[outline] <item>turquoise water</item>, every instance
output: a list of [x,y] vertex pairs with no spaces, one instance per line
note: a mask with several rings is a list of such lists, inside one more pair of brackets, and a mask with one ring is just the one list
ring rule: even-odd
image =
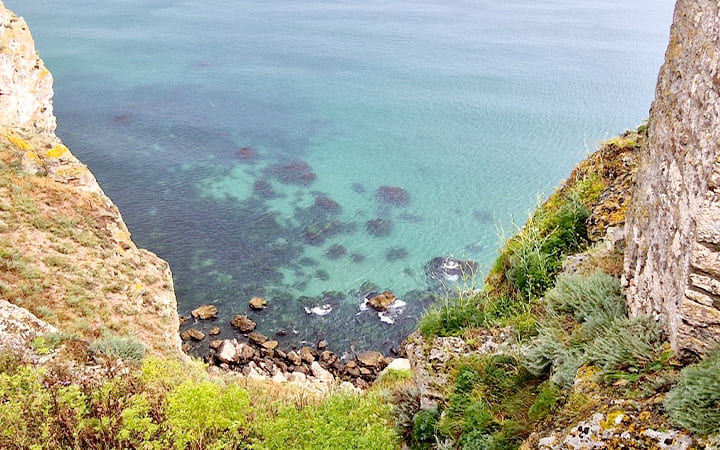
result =
[[[424,266],[433,258],[451,256],[478,262],[483,273],[493,259],[503,235],[522,222],[541,194],[548,194],[599,141],[645,120],[667,40],[673,5],[671,0],[438,1],[241,1],[229,2],[147,1],[9,0],[5,3],[27,19],[42,57],[55,76],[55,107],[61,138],[89,166],[123,213],[136,241],[171,262],[181,315],[202,303],[217,303],[222,317],[215,323],[193,324],[204,329],[247,311],[247,301],[253,294],[268,297],[270,306],[261,313],[249,312],[264,335],[284,331],[281,340],[288,345],[325,338],[333,350],[394,347],[434,299]],[[407,304],[383,320],[360,306],[367,291],[391,289]],[[381,186],[401,187],[409,196],[408,204],[390,205],[376,195]],[[379,237],[368,232],[368,222],[380,218],[388,235]],[[323,317],[305,312],[326,304],[333,310]],[[478,280],[462,280],[462,288],[478,286]],[[225,325],[222,337],[236,335]]]

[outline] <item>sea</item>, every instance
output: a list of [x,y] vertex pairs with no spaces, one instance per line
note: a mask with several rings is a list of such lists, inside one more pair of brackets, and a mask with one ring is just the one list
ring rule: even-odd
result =
[[[337,353],[376,349],[391,354],[425,312],[459,293],[482,288],[482,279],[501,246],[541,200],[559,186],[575,164],[597,148],[598,143],[646,120],[669,34],[674,2],[670,0],[379,0],[205,0],[6,0],[6,5],[27,20],[42,58],[53,74],[58,135],[91,170],[122,213],[136,242],[170,262],[181,316],[202,304],[215,304],[220,311],[217,320],[189,320],[183,327],[221,327],[219,338],[243,338],[229,323],[234,314],[246,314],[258,324],[256,331],[280,341],[282,347],[312,345],[323,339]],[[384,313],[368,307],[367,300],[389,289],[399,300]],[[263,311],[249,310],[248,299],[262,295],[268,304]],[[191,354],[206,354],[209,338],[191,345]]]

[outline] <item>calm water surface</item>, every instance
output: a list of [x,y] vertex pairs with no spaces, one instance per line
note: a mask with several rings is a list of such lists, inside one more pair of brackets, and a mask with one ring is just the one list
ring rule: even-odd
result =
[[[184,0],[7,0],[5,4],[27,19],[42,57],[55,76],[55,106],[61,138],[93,171],[123,213],[136,241],[171,262],[181,315],[200,304],[214,302],[222,313],[217,322],[193,324],[202,329],[228,322],[232,314],[245,313],[250,296],[267,296],[270,306],[261,313],[249,313],[258,323],[258,331],[271,336],[283,330],[286,345],[325,338],[333,350],[377,348],[388,350],[411,329],[433,299],[426,266],[432,258],[449,256],[476,261],[483,272],[495,256],[502,234],[523,221],[541,193],[548,194],[599,141],[645,120],[667,40],[673,0],[505,0],[383,1],[255,0],[189,2]],[[367,291],[393,290],[407,305],[383,317],[360,307]],[[403,188],[394,203],[377,193],[382,185]],[[461,281],[462,288],[478,285],[471,279]],[[224,324],[223,338],[236,333]]]

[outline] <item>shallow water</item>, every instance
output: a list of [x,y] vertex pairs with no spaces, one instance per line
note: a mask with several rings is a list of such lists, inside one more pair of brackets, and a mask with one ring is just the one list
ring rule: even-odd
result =
[[[202,303],[217,303],[222,317],[215,323],[195,324],[204,329],[247,311],[247,300],[254,295],[267,296],[270,306],[261,313],[249,312],[267,336],[283,330],[287,345],[325,338],[333,350],[377,348],[387,350],[396,344],[432,302],[424,266],[434,257],[450,255],[479,262],[482,273],[493,259],[502,236],[536,204],[538,192],[547,194],[597,142],[646,119],[666,43],[673,1],[485,0],[343,2],[303,0],[279,2],[253,0],[196,2],[163,0],[90,2],[86,0],[7,0],[5,4],[27,18],[43,60],[54,74],[59,135],[90,168],[123,213],[136,241],[171,262],[181,315]],[[366,291],[392,289],[407,305],[385,321],[361,305]],[[380,186],[400,186],[410,198],[392,206],[377,195]],[[326,304],[333,310],[324,317],[306,313]],[[459,283],[466,288],[480,284],[470,278]],[[236,335],[225,325],[222,337]]]

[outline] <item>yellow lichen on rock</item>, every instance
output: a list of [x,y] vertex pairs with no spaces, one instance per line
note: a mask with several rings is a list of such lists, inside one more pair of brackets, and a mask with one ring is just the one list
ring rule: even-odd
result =
[[68,148],[64,145],[62,144],[58,144],[51,149],[47,151],[47,156],[51,158],[58,158],[64,155],[69,152]]

